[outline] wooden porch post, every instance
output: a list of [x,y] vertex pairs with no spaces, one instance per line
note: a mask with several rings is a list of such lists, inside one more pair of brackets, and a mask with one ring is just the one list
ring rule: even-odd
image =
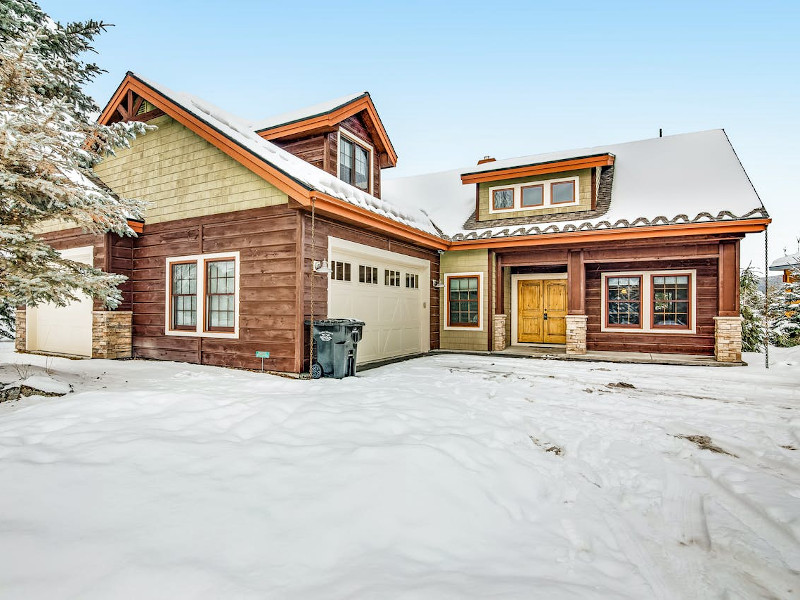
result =
[[727,317],[739,317],[739,240],[721,242],[719,246],[719,285],[718,316]]
[[584,254],[583,250],[570,250],[568,254],[567,275],[568,273],[568,314],[572,314],[581,315],[585,314],[585,273]]

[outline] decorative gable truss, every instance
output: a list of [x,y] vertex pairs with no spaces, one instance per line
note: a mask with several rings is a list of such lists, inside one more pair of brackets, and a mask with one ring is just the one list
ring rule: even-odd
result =
[[110,124],[121,121],[123,122],[134,121],[148,121],[165,114],[162,110],[156,107],[141,96],[129,88],[126,92],[115,98],[116,102],[107,106],[104,111],[105,123]]

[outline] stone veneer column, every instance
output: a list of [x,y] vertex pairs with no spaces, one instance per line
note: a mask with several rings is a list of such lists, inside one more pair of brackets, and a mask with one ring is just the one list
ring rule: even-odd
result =
[[506,338],[506,327],[507,315],[503,314],[497,314],[493,316],[493,350],[496,351],[504,350],[508,345]]
[[25,352],[27,348],[26,343],[26,309],[17,309],[15,316],[15,350],[18,352]]
[[722,317],[718,316],[714,317],[715,325],[715,356],[717,361],[722,362],[741,362],[742,344],[742,317]]
[[566,354],[571,355],[579,355],[586,354],[587,348],[586,344],[587,322],[587,315],[574,314],[576,315],[566,315]]
[[93,311],[92,338],[92,358],[115,359],[132,357],[132,311]]

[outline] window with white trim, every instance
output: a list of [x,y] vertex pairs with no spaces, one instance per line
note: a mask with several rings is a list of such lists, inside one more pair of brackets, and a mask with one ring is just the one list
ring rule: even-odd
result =
[[384,285],[389,286],[396,287],[400,287],[400,272],[392,270],[384,269]]
[[419,289],[419,275],[412,273],[405,273],[405,287],[412,289]]
[[339,178],[348,183],[356,187],[365,191],[370,191],[370,180],[372,153],[369,148],[350,137],[340,134],[339,141]]
[[446,304],[445,329],[461,329],[465,328],[482,329],[483,313],[482,273],[453,273],[445,275],[446,283],[445,295]]
[[166,333],[170,335],[189,335],[213,337],[238,337],[238,313],[239,253],[226,254],[213,254],[168,258],[166,268],[166,285],[168,292],[166,308]]
[[606,273],[602,273],[602,331],[623,331],[657,333],[694,333],[696,329],[696,269],[677,271],[631,271]]

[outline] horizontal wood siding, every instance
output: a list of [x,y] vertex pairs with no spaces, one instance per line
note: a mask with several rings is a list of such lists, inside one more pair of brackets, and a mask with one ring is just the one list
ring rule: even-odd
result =
[[[717,261],[713,259],[645,262],[623,262],[603,263],[587,265],[586,272],[587,349],[599,351],[619,351],[713,355],[715,327],[714,318],[717,314],[718,296]],[[602,272],[646,270],[666,270],[696,269],[697,273],[696,289],[697,295],[696,313],[697,325],[696,334],[605,332],[601,332],[601,276]]]
[[[319,168],[325,170],[324,165],[324,148],[327,141],[327,137],[325,133],[289,141],[277,140],[272,141],[278,146],[294,155]],[[334,169],[333,174],[336,174]]]
[[[419,248],[376,233],[369,232],[323,218],[317,217],[314,229],[314,242],[312,246],[312,234],[311,217],[306,212],[304,227],[304,256],[305,262],[304,275],[304,320],[311,317],[311,281],[312,263],[314,259],[320,260],[328,256],[328,240],[329,236],[429,261],[430,267],[431,279],[439,278],[439,254],[434,251]],[[328,276],[314,275],[313,293],[315,318],[327,317],[328,285]],[[430,286],[429,292],[431,349],[439,349],[439,291]],[[308,367],[307,340],[304,340],[304,369]]]
[[[146,226],[133,251],[133,344],[136,357],[246,368],[260,368],[262,360],[254,358],[257,350],[268,350],[272,356],[265,363],[265,369],[290,372],[295,370],[295,344],[298,334],[295,316],[296,286],[296,233],[299,220],[297,212],[284,206],[277,206]],[[240,251],[240,268],[239,339],[225,339],[165,335],[166,277],[166,259],[173,256]]]

